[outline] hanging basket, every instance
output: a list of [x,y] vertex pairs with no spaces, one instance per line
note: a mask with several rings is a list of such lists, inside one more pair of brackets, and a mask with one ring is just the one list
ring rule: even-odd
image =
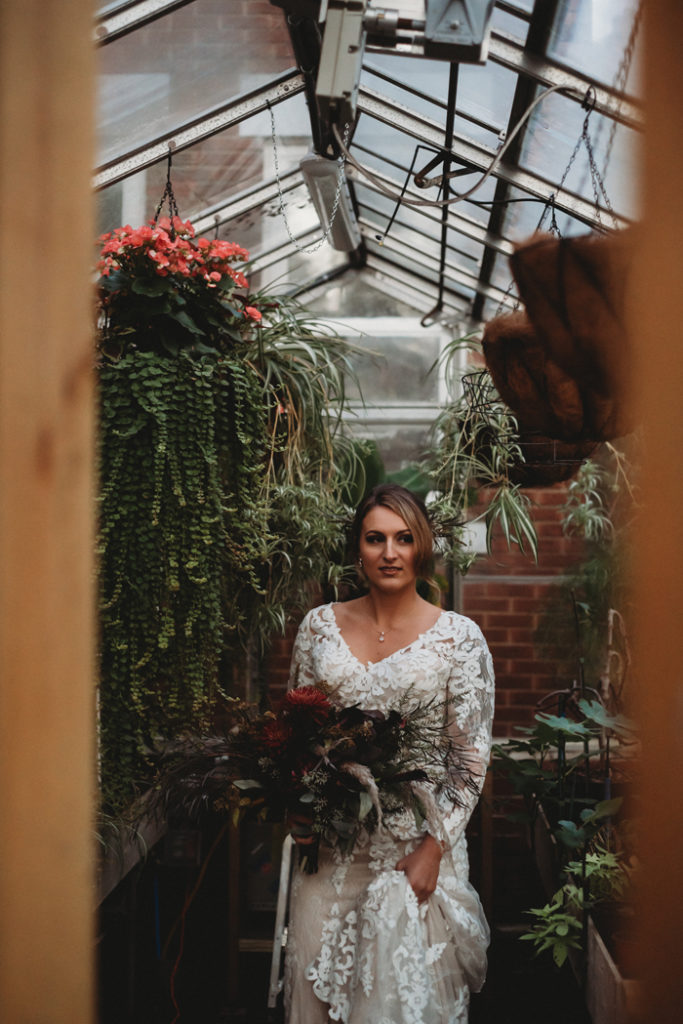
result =
[[460,425],[461,433],[467,443],[478,448],[478,454],[485,462],[490,460],[490,452],[494,445],[506,447],[511,457],[506,474],[511,483],[529,487],[548,486],[571,478],[585,459],[595,451],[599,443],[593,440],[573,441],[559,441],[536,427],[525,425],[502,436],[493,410],[502,403],[510,404],[497,389],[490,373],[484,370],[464,375],[462,379],[464,393],[470,413],[476,418],[478,426],[475,432],[465,419]]
[[[635,428],[629,401],[631,350],[626,324],[625,311],[633,244],[633,229],[607,236],[588,235],[576,238],[561,238],[539,233],[517,247],[509,262],[529,320],[489,327],[486,357],[497,386],[507,391],[509,404],[528,425],[535,424],[541,431],[544,414],[549,436],[565,440],[582,439],[607,440],[624,435]],[[510,349],[510,354],[492,351],[493,347]],[[542,414],[540,406],[545,402],[549,408]]]
[[610,440],[633,429],[621,386],[614,388],[603,373],[589,373],[577,367],[576,359],[572,367],[555,360],[544,336],[538,331],[527,313],[521,311],[496,318],[485,326],[483,349],[488,369],[502,399],[515,413],[522,429],[542,434],[552,439],[570,442]]
[[566,481],[573,477],[582,463],[593,454],[599,443],[595,441],[563,442],[533,432],[521,432],[519,442],[525,461],[517,463],[511,468],[509,475],[511,482],[527,487],[549,486],[553,484]]

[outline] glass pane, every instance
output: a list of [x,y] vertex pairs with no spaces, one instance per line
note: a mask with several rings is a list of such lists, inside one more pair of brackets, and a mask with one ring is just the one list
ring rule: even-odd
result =
[[[506,128],[509,118],[517,77],[515,73],[490,61],[485,66],[461,65],[459,70],[457,107],[464,113],[491,126],[489,130],[497,135]],[[467,127],[454,129],[479,143],[495,147],[497,141],[475,124],[470,123]]]
[[231,98],[264,85],[275,75],[288,69],[294,62],[282,11],[261,4],[257,19],[248,9],[250,5],[195,2],[181,8],[99,49],[98,164],[105,163]]
[[[442,61],[430,61],[393,55],[369,54],[360,81],[376,92],[444,125],[449,89],[449,65]],[[516,77],[513,72],[490,62],[483,66],[464,64],[459,66],[454,131],[487,145],[495,146],[495,138],[506,125],[513,96]],[[373,69],[384,72],[392,81],[372,73]],[[417,96],[401,83],[426,95]]]
[[[528,21],[522,17],[518,17],[511,13],[494,8],[491,23],[492,28],[511,36],[521,42],[525,42],[528,32]],[[531,12],[534,0],[520,0],[515,5],[523,11]]]
[[[360,164],[389,177],[402,185],[405,180],[416,148],[420,143],[393,127],[385,124],[366,114],[362,114],[359,119],[351,149]],[[487,224],[489,214],[468,201],[463,201],[457,204],[458,210],[479,223]],[[465,191],[479,180],[482,172],[474,171],[452,180],[452,188],[457,191]],[[491,176],[475,194],[476,201],[489,201],[493,196],[496,182]],[[414,170],[422,169],[436,152],[431,148],[421,145],[414,166]],[[438,198],[436,188],[420,191],[413,187],[409,192],[410,197],[420,200]],[[416,207],[438,215],[439,207],[426,207]],[[372,205],[379,207],[379,192]],[[392,201],[389,197],[389,205],[385,208],[393,210]],[[453,165],[452,169],[457,169],[457,165]]]
[[365,318],[395,316],[415,317],[415,309],[406,303],[401,302],[388,293],[380,281],[376,281],[369,272],[349,269],[343,276],[326,285],[322,291],[313,293],[312,298],[305,297],[307,307],[323,316],[339,318],[360,316]]
[[[586,113],[579,104],[555,93],[546,97],[531,116],[520,160],[521,165],[550,182],[558,184],[564,179],[564,188],[590,200],[594,198],[594,187],[587,148],[582,142],[572,163],[572,154],[580,137]],[[598,170],[604,182],[608,197],[616,212],[629,216],[634,216],[636,199],[638,141],[635,132],[624,127],[617,129],[609,156],[609,166],[605,167],[612,134],[612,121],[594,112],[589,119],[589,134]],[[565,173],[571,161],[571,166],[565,178]]]
[[[363,350],[352,354],[351,361],[361,385],[363,399],[368,407],[399,404],[434,403],[438,401],[438,380],[436,373],[430,373],[430,369],[439,356],[440,348],[440,336],[428,333],[416,322],[414,332],[410,335],[405,334],[405,321],[400,321],[400,332],[383,325],[384,321],[378,321],[379,327],[374,327],[372,320],[369,325],[363,323],[364,334],[351,333],[349,339],[357,349]],[[351,399],[360,398],[359,392],[352,385],[348,391]],[[357,412],[362,419],[365,413],[362,409]]]
[[[274,293],[288,293],[314,281],[322,275],[347,265],[347,254],[333,249],[326,242],[320,249],[310,254],[297,252],[292,246],[280,259],[257,272],[249,275],[251,291],[268,290]],[[315,235],[310,241],[315,242]]]
[[[615,79],[629,36],[639,0],[571,0],[571,2],[560,4],[557,21],[552,34],[548,53],[559,61],[608,85]],[[635,65],[631,77],[635,80]],[[633,84],[631,91],[636,90]]]
[[108,2],[103,2],[97,3],[96,8],[98,17],[108,15],[125,6],[129,3],[129,0],[108,0]]
[[375,439],[387,473],[392,473],[423,457],[428,449],[431,427],[427,425],[422,426],[408,425],[403,422],[379,422],[370,424],[362,423],[349,419],[348,424],[350,432],[357,437]]
[[[268,115],[258,115],[173,155],[172,182],[181,217],[194,220],[209,209],[265,179],[272,179],[275,175],[275,161]],[[98,193],[98,226],[100,232],[108,231],[122,223],[143,224],[151,218],[163,193],[167,175],[167,163],[165,159]],[[299,95],[280,103],[275,109],[278,166],[282,175],[297,165],[310,147],[310,128],[304,97]]]

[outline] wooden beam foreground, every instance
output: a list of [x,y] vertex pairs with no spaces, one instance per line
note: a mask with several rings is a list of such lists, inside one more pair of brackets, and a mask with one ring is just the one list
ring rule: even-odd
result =
[[637,361],[634,393],[645,435],[641,493],[643,506],[633,548],[635,627],[638,666],[634,680],[634,708],[642,734],[641,785],[642,824],[639,832],[643,864],[638,876],[640,948],[645,984],[641,1021],[669,1024],[680,1021],[683,1003],[683,974],[680,963],[683,904],[683,816],[680,809],[683,780],[683,653],[681,619],[683,607],[683,378],[683,287],[680,282],[683,251],[683,195],[680,182],[680,155],[683,150],[683,66],[680,59],[680,40],[683,34],[683,7],[679,0],[659,0],[645,5],[645,62],[646,126],[643,150],[643,218],[641,243],[637,249],[633,321]]
[[92,0],[0,0],[0,1019],[10,1024],[88,1024],[93,1018],[93,799],[94,781],[93,421],[91,267],[94,228],[91,193],[93,101]]

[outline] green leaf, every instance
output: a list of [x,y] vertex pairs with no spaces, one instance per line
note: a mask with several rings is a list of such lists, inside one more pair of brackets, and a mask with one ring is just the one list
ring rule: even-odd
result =
[[174,290],[168,279],[158,275],[155,279],[142,279],[137,277],[132,280],[131,289],[136,294],[152,297],[159,296]]

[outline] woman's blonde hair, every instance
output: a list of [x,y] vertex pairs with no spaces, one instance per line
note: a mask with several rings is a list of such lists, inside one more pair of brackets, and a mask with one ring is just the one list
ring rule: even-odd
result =
[[385,483],[377,486],[367,495],[357,508],[351,527],[350,537],[351,549],[354,560],[358,559],[363,521],[372,508],[379,506],[387,508],[403,519],[413,536],[415,547],[415,574],[433,584],[434,536],[428,513],[423,501],[411,491],[397,484]]

